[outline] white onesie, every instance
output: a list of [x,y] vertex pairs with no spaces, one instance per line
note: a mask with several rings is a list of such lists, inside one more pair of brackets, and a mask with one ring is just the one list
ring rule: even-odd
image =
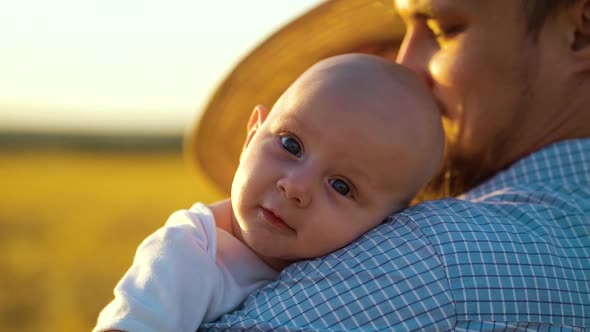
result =
[[223,314],[231,311],[243,302],[248,294],[274,280],[278,273],[263,262],[248,248],[233,236],[222,229],[216,228],[213,215],[209,208],[201,203],[197,203],[189,210],[178,211],[171,215],[165,225],[142,242],[137,251],[133,264],[115,288],[115,299],[106,306],[100,314],[94,332],[109,330],[138,331],[196,331],[201,323],[214,321]]

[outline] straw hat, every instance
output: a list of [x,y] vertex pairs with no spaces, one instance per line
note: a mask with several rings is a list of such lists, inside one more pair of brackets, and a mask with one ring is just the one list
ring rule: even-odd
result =
[[208,176],[221,192],[229,194],[232,180],[246,134],[246,123],[251,112],[256,105],[263,104],[270,110],[274,103],[285,89],[305,70],[313,64],[324,58],[343,53],[358,52],[376,54],[390,58],[394,58],[405,30],[404,25],[396,14],[392,0],[330,0],[322,3],[291,22],[265,40],[240,62],[218,87],[201,113],[200,117],[186,134],[184,148],[185,156],[199,171]]

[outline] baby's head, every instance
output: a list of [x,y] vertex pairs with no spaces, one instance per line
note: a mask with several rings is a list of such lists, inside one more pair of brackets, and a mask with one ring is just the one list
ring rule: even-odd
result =
[[384,59],[368,55],[350,54],[326,59],[311,67],[288,88],[268,114],[263,108],[255,108],[248,125],[248,135],[232,187],[232,207],[244,241],[262,256],[289,261],[320,256],[342,247],[380,223],[390,214],[404,208],[433,175],[439,166],[443,154],[444,140],[439,111],[427,87],[410,71]]

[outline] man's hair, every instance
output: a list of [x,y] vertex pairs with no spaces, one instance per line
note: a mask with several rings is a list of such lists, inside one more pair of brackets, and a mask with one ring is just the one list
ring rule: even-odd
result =
[[521,0],[526,22],[526,31],[535,41],[538,39],[540,31],[547,19],[558,12],[560,10],[573,4],[575,0]]

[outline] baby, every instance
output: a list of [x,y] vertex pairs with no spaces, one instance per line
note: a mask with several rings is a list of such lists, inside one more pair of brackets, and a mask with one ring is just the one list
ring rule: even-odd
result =
[[368,55],[348,54],[326,59],[311,67],[286,90],[269,113],[261,106],[255,108],[247,125],[248,133],[232,186],[231,198],[208,206],[198,203],[190,209],[174,213],[163,227],[144,241],[139,248],[132,266],[115,289],[115,298],[101,313],[94,331],[116,330],[133,331],[195,331],[201,323],[213,321],[223,314],[233,310],[253,291],[274,280],[281,269],[296,261],[321,256],[343,247],[382,222],[387,216],[404,208],[437,170],[442,157],[444,140],[439,111],[427,87],[407,70],[384,59]]

